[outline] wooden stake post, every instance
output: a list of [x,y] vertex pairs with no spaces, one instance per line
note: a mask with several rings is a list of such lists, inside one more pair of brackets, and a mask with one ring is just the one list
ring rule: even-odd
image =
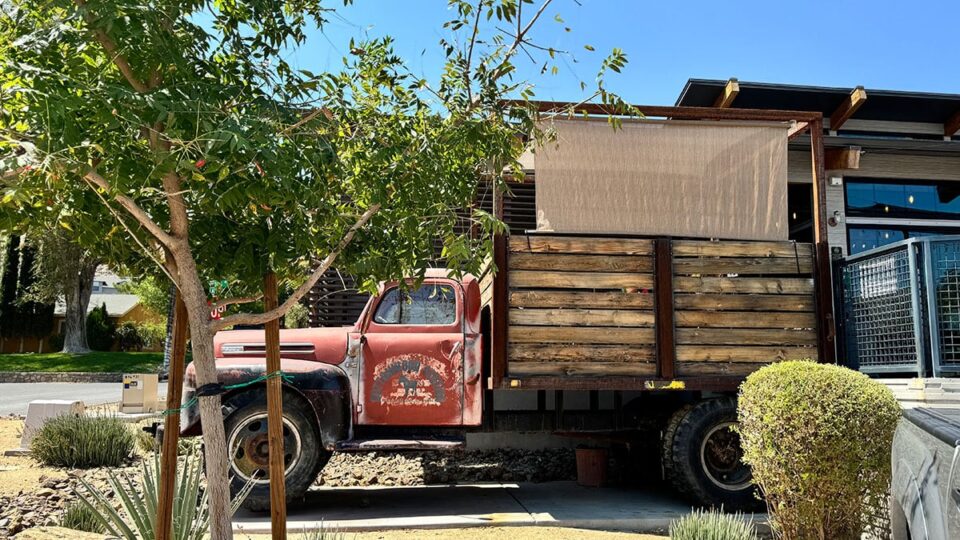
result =
[[[272,376],[266,381],[267,389],[269,464],[270,497],[271,501],[271,530],[273,540],[286,540],[285,471],[282,414],[282,379],[277,376]],[[274,374],[280,370],[279,319],[275,319],[265,323],[266,367],[266,374]],[[278,307],[278,296],[276,273],[270,272],[264,276],[263,296],[265,312]]]
[[[161,452],[160,487],[157,510],[156,540],[170,540],[172,529],[172,514],[177,468],[178,445],[180,426],[180,415],[174,412],[168,412],[164,420],[164,433]],[[175,297],[174,317],[166,405],[166,411],[173,411],[179,408],[182,397],[188,316],[185,305],[178,291]]]

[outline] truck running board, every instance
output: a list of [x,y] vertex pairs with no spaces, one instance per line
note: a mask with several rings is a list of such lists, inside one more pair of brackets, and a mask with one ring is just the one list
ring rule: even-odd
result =
[[407,451],[450,450],[461,449],[465,447],[465,441],[461,439],[420,440],[402,439],[371,439],[369,440],[355,440],[339,442],[336,446],[336,450],[347,452],[370,451]]

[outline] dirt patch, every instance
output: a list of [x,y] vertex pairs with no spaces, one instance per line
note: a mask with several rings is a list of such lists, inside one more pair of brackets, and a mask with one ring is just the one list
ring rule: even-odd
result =
[[[14,496],[37,489],[41,483],[49,479],[65,479],[66,475],[63,471],[42,466],[28,456],[0,456],[0,496]],[[0,420],[0,451],[18,448],[20,447],[20,439],[23,429],[23,421],[18,418],[5,418]]]
[[[433,540],[459,540],[465,538],[473,540],[556,540],[561,539],[606,540],[665,540],[667,536],[621,532],[614,532],[555,527],[480,527],[476,528],[397,530],[374,532],[347,533],[342,536],[346,540],[418,540],[422,539]],[[271,537],[267,535],[245,535],[239,534],[234,536],[241,540],[265,540]],[[298,533],[292,530],[288,532],[290,538],[296,540]]]

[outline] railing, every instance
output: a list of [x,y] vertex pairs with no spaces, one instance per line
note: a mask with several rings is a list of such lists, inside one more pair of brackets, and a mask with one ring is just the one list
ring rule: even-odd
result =
[[847,363],[866,373],[900,373],[913,372],[922,377],[930,373],[935,377],[960,371],[960,235],[909,239],[845,258],[839,265],[841,310]]

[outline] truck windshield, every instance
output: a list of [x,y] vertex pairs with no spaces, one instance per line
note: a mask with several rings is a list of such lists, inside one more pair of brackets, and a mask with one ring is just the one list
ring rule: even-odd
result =
[[456,296],[453,288],[448,285],[426,284],[413,291],[402,291],[398,288],[390,289],[383,297],[374,316],[374,321],[379,324],[422,325],[448,325],[454,323],[456,319]]

